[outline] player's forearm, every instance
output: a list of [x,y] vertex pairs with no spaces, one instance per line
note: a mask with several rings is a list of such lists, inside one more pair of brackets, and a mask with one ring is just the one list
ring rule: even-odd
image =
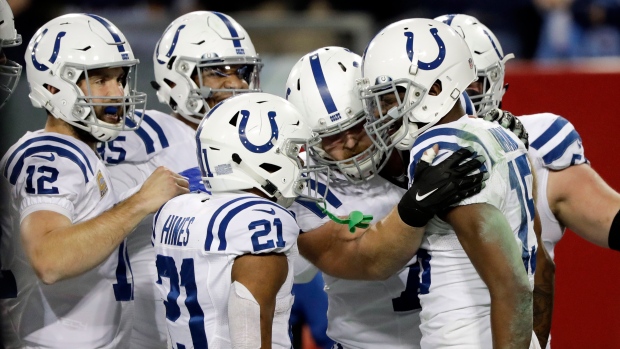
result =
[[541,347],[545,348],[550,333],[552,318],[554,295],[555,265],[543,244],[541,239],[537,236],[539,249],[537,255],[534,291],[533,292],[533,327]]
[[[548,200],[554,214],[562,224],[586,240],[603,248],[609,248],[609,236],[611,225],[620,207],[620,195],[612,188],[588,165],[584,164],[557,171],[549,172],[548,189]],[[578,186],[573,185],[578,182]]]
[[[256,348],[257,341],[246,343],[256,337],[256,329],[260,332],[261,349],[271,348],[272,342],[272,331],[275,314],[278,292],[288,277],[288,258],[282,253],[269,253],[256,255],[247,254],[236,258],[231,274],[231,279],[235,284],[236,295],[244,294],[236,288],[245,289],[248,293],[243,297],[229,298],[229,305],[230,329],[234,347],[247,348],[248,344]],[[256,308],[259,308],[259,325],[255,322]],[[240,307],[246,309],[239,311]],[[242,302],[237,302],[243,298]]]
[[532,330],[532,294],[528,277],[521,257],[521,253],[506,217],[496,208],[488,204],[474,204],[470,205],[459,206],[446,214],[445,220],[452,225],[463,248],[478,273],[488,288],[491,299],[491,323],[494,348],[528,348]]
[[[414,228],[407,225],[401,220],[396,209],[395,209],[383,219],[364,230],[358,229],[356,238],[335,240],[330,247],[330,257],[318,260],[316,265],[327,274],[340,278],[364,280],[380,280],[388,278],[404,267],[413,256],[419,247],[425,228]],[[341,234],[351,234],[342,232]]]
[[528,287],[522,287],[510,289],[507,287],[502,290],[496,290],[491,293],[491,325],[494,348],[519,349],[528,348],[531,341],[532,331],[532,293]]
[[65,226],[49,231],[30,251],[29,256],[36,273],[44,283],[50,284],[80,275],[94,268],[105,260],[116,250],[123,240],[149,212],[144,209],[140,197],[134,196],[92,219],[79,223]]

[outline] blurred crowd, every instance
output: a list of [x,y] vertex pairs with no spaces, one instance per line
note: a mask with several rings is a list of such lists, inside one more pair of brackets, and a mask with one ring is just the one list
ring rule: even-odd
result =
[[[138,46],[140,41],[149,46],[169,21],[183,13],[196,10],[210,10],[224,12],[240,18],[250,18],[271,23],[288,18],[308,18],[335,21],[344,13],[364,15],[355,20],[369,19],[371,34],[389,23],[403,18],[420,17],[430,18],[447,13],[467,13],[478,18],[495,32],[507,52],[513,52],[518,59],[575,59],[589,57],[620,56],[620,0],[515,0],[509,1],[475,0],[466,1],[450,0],[420,0],[416,1],[386,0],[362,3],[340,0],[244,0],[218,2],[203,0],[66,0],[47,1],[41,0],[8,0],[15,15],[17,29],[27,41],[39,26],[54,17],[66,12],[95,12],[109,17],[125,29],[124,25],[137,27],[135,33],[143,39],[153,35],[152,40],[132,41],[132,46]],[[284,33],[270,32],[252,34],[258,50],[263,53],[304,52],[324,44],[332,44],[333,36],[328,27],[321,31],[321,22],[313,22],[320,24],[315,29],[288,30]],[[23,61],[24,45],[10,53],[16,61]],[[347,38],[337,37],[338,44],[346,45]]]

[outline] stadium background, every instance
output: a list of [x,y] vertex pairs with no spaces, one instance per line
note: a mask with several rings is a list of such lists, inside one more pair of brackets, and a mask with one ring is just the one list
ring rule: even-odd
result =
[[[167,106],[159,103],[149,82],[153,79],[152,52],[159,37],[171,20],[184,13],[200,9],[220,11],[231,15],[247,30],[265,63],[260,77],[263,91],[282,96],[287,75],[296,60],[309,51],[327,45],[344,46],[360,54],[375,32],[392,21],[410,17],[433,17],[447,13],[466,13],[477,17],[497,34],[506,53],[514,52],[518,59],[508,62],[506,82],[510,85],[503,107],[517,115],[545,112],[560,114],[572,122],[582,137],[587,156],[592,166],[615,190],[620,191],[620,142],[617,135],[620,130],[620,97],[617,92],[620,79],[620,16],[620,0],[515,0],[503,4],[489,0],[458,1],[454,0],[415,1],[385,0],[365,6],[338,0],[247,1],[241,0],[224,4],[197,0],[167,1],[114,0],[66,1],[8,0],[15,14],[16,26],[24,41],[21,47],[5,50],[8,57],[24,65],[23,53],[34,31],[48,20],[58,15],[73,12],[92,12],[108,18],[123,31],[140,61],[139,74],[139,89],[148,93],[147,108],[168,111]],[[568,231],[556,249],[556,294],[552,333],[553,348],[620,348],[620,280],[619,276],[620,254],[598,248]],[[27,96],[28,88],[24,71],[16,91],[9,103],[0,111],[0,150],[2,154],[27,131],[42,128],[46,119],[43,110],[32,108]],[[304,349],[315,347],[306,329],[304,333]]]

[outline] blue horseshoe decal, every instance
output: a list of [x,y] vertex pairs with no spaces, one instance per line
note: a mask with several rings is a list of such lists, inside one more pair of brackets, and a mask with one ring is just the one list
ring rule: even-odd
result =
[[500,53],[494,41],[487,31],[485,30],[483,30],[483,31],[487,37],[488,37],[491,42],[494,49],[500,60],[504,58],[503,57]]
[[245,131],[248,120],[250,115],[249,111],[245,110],[241,110],[240,113],[242,116],[239,127],[239,136],[241,141],[245,148],[252,152],[257,153],[264,153],[268,151],[275,146],[272,142],[272,139],[278,140],[278,128],[275,119],[276,115],[275,111],[268,112],[268,116],[271,129],[271,133],[272,137],[265,144],[261,145],[256,145],[250,142],[247,138]]
[[[176,31],[170,48],[166,55],[166,57],[170,58],[176,47],[177,42],[179,37],[180,31],[186,27],[186,25],[181,25]],[[160,39],[157,44],[156,49],[156,53],[155,57],[159,56],[159,49],[161,41],[161,39]],[[160,60],[157,58],[156,59],[159,64],[164,64],[165,62]]]
[[[435,69],[440,66],[443,62],[445,58],[446,54],[446,49],[443,40],[439,37],[437,28],[431,28],[430,32],[433,36],[438,46],[439,50],[438,55],[436,59],[429,63],[420,61],[418,63],[418,67],[423,70],[431,70]],[[407,38],[406,48],[408,56],[411,62],[414,54],[413,50],[414,34],[411,32],[405,32],[404,34]]]
[[[36,57],[36,53],[38,45],[43,36],[47,33],[48,29],[45,29],[41,34],[36,40],[33,46],[31,56],[33,64],[36,69],[40,71],[45,71],[49,69],[48,66],[37,61]],[[54,64],[57,58],[62,38],[67,34],[63,31],[58,33],[55,41],[52,54],[49,60],[50,63]]]

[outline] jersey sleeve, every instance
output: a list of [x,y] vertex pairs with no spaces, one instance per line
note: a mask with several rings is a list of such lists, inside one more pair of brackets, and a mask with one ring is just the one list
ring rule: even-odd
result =
[[574,126],[566,119],[561,116],[549,113],[545,113],[520,117],[529,134],[531,151],[530,154],[534,157],[534,161],[538,161],[542,167],[548,168],[552,170],[561,170],[574,165],[588,163],[585,154],[581,138]]
[[40,210],[54,211],[67,217],[73,221],[74,215],[74,203],[82,199],[85,194],[87,182],[95,179],[86,163],[77,158],[69,158],[62,156],[58,153],[52,152],[44,155],[39,153],[33,154],[13,163],[9,177],[9,182],[14,185],[13,194],[19,203],[20,215],[20,221],[31,213]]
[[279,205],[262,198],[257,198],[250,200],[244,200],[229,206],[213,215],[207,229],[207,236],[205,244],[205,252],[223,252],[234,255],[275,253],[284,253],[289,251],[296,243],[299,232],[299,228],[291,212]]
[[[417,139],[411,151],[411,160],[408,173],[411,183],[415,181],[415,171],[416,165],[426,150],[430,148],[435,144],[439,145],[439,151],[432,164],[434,166],[440,163],[456,151],[465,147],[471,147],[474,151],[474,156],[481,155],[485,157],[485,162],[482,166],[482,170],[486,170],[489,174],[489,178],[484,189],[479,193],[460,202],[456,205],[466,205],[478,203],[488,203],[498,207],[502,204],[504,195],[505,194],[503,190],[506,186],[505,174],[507,165],[505,159],[501,156],[502,152],[493,147],[494,143],[486,141],[485,138],[474,132],[453,128],[440,127],[426,132]],[[480,170],[476,170],[472,174],[480,173]],[[507,141],[514,140],[510,137]],[[513,146],[518,148],[518,143]]]
[[[302,233],[311,231],[318,228],[330,220],[325,213],[321,212],[314,202],[310,202],[304,201],[299,200],[292,204],[289,209],[295,214],[296,220]],[[328,204],[328,211],[330,208]]]
[[[290,208],[290,209],[295,215],[297,221],[302,232],[307,232],[316,229],[329,221],[330,219],[325,212],[320,209],[317,203],[300,199],[298,198]],[[310,190],[314,192],[318,191],[320,193],[316,197],[322,197],[325,203],[318,204],[334,214],[337,209],[343,205],[341,201],[329,188],[324,182],[328,179],[322,178],[317,180],[311,179],[309,183]]]

